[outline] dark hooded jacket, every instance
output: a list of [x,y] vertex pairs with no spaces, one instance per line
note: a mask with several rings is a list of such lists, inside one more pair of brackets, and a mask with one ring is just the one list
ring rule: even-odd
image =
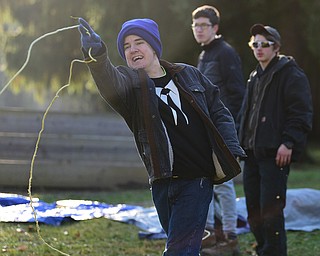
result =
[[302,152],[306,144],[308,132],[312,130],[312,119],[313,115],[312,100],[309,83],[305,74],[292,57],[280,55],[273,58],[263,73],[259,65],[250,75],[247,85],[247,89],[240,114],[239,140],[244,149],[253,150],[257,158],[270,157],[275,157],[278,147],[283,143],[288,143],[293,145],[292,161],[296,161]]

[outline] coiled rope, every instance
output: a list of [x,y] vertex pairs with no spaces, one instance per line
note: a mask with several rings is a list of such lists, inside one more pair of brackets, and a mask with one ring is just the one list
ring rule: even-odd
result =
[[[42,134],[45,128],[45,120],[49,111],[55,100],[59,97],[59,93],[70,85],[72,79],[72,75],[74,63],[78,62],[83,63],[89,63],[96,60],[92,57],[91,52],[91,47],[88,54],[91,60],[84,60],[76,59],[72,60],[70,65],[69,72],[69,76],[68,83],[60,88],[56,93],[46,109],[43,115],[41,122],[41,128],[38,134],[37,140],[35,146],[34,152],[31,161],[29,174],[28,191],[28,195],[30,199],[30,206],[32,210],[36,225],[37,234],[40,240],[47,246],[53,250],[61,254],[66,256],[70,256],[70,255],[59,250],[48,243],[44,239],[41,234],[40,229],[39,223],[37,218],[37,214],[35,208],[33,204],[32,189],[32,185],[33,173],[34,165],[40,142]],[[51,32],[45,34],[39,37],[32,42],[29,47],[27,57],[23,65],[15,74],[5,85],[0,92],[0,95],[7,89],[12,82],[24,69],[28,64],[33,46],[39,41],[44,38],[58,33],[67,30],[78,28],[79,25],[74,25],[72,26],[64,27]]]

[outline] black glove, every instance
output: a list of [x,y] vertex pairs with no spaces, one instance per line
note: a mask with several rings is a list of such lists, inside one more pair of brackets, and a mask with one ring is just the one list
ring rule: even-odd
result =
[[92,55],[96,55],[102,47],[101,39],[99,35],[96,33],[94,31],[90,26],[83,18],[79,18],[78,21],[79,21],[79,25],[78,29],[81,35],[81,45],[86,52],[89,52],[90,47],[91,49],[91,53]]

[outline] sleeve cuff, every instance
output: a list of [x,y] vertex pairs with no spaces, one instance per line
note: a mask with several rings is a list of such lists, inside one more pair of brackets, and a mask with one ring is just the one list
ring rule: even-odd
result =
[[294,143],[292,142],[285,142],[281,143],[283,144],[289,149],[293,149]]

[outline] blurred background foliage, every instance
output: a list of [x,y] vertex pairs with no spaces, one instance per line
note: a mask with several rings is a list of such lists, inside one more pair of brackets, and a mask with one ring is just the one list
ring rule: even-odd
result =
[[[282,52],[287,55],[292,55],[308,75],[312,89],[315,113],[313,137],[319,137],[319,128],[320,94],[318,85],[320,66],[320,35],[319,31],[320,19],[320,0],[287,0],[283,1],[273,0],[213,0],[209,1],[193,0],[94,0],[0,0],[0,76],[1,88],[9,79],[23,64],[26,59],[28,49],[33,40],[44,34],[60,28],[74,25],[78,22],[70,16],[85,18],[108,45],[110,57],[115,65],[125,65],[124,61],[119,57],[116,47],[116,38],[123,22],[129,19],[146,17],[154,19],[158,23],[164,48],[163,58],[173,62],[185,62],[189,64],[196,65],[200,48],[194,40],[191,29],[191,12],[197,7],[204,4],[210,4],[216,6],[221,14],[220,32],[230,44],[234,46],[242,59],[244,76],[246,80],[250,72],[257,64],[247,44],[249,37],[249,29],[255,23],[262,23],[277,27],[282,37]],[[38,42],[32,50],[30,61],[26,68],[13,82],[8,89],[10,94],[15,95],[25,92],[30,94],[40,105],[45,103],[68,80],[70,63],[75,58],[82,58],[78,29],[71,29],[46,38]],[[72,85],[68,87],[65,98],[68,103],[71,97],[77,99],[77,104],[70,105],[64,103],[62,109],[67,109],[71,111],[106,111],[106,106],[98,98],[96,89],[85,65],[79,64],[74,67]],[[1,94],[0,101],[4,102]],[[26,103],[28,108],[28,99]]]

